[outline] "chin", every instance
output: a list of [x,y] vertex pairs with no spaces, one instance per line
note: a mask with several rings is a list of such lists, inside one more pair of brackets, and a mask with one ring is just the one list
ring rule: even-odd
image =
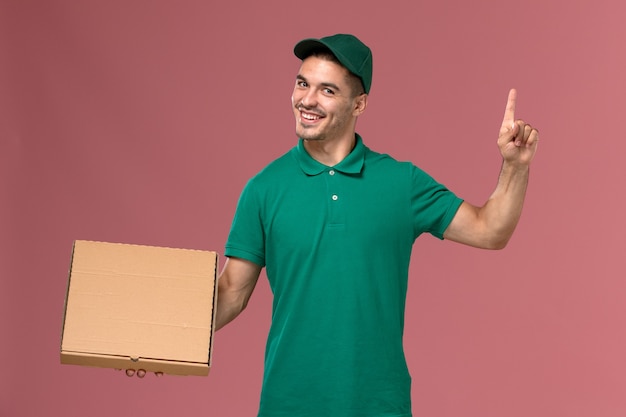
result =
[[299,134],[298,137],[301,138],[306,141],[320,141],[325,139],[326,138],[320,135],[315,135]]
[[307,129],[303,129],[297,128],[296,131],[296,135],[304,140],[313,141],[323,140],[323,135],[318,134],[314,132],[307,131]]

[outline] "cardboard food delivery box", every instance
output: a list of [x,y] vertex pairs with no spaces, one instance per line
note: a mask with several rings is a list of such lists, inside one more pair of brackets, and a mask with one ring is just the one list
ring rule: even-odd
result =
[[61,363],[121,369],[129,369],[180,375],[208,375],[211,362],[214,331],[218,253],[207,251],[78,240],[74,242],[65,307],[61,344]]

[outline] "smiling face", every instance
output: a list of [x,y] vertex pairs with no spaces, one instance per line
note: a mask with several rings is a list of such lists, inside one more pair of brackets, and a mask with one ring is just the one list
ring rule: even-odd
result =
[[348,139],[353,141],[356,119],[365,110],[366,95],[354,90],[355,84],[351,79],[351,75],[346,68],[337,63],[323,57],[313,55],[303,60],[300,70],[296,78],[296,83],[292,96],[292,104],[296,122],[296,135],[305,140],[316,141]]

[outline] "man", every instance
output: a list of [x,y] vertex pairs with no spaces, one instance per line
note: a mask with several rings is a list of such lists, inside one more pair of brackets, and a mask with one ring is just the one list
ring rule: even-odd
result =
[[302,60],[291,99],[299,144],[251,179],[242,192],[225,251],[227,260],[220,276],[216,327],[221,328],[236,317],[246,306],[264,266],[274,296],[272,322],[266,348],[265,370],[259,417],[411,416],[410,378],[404,357],[402,341],[409,261],[414,240],[423,232],[475,247],[494,249],[503,248],[513,233],[521,213],[529,172],[538,141],[538,132],[523,121],[514,119],[516,91],[510,91],[498,143],[504,161],[496,190],[483,207],[475,207],[462,200],[411,163],[397,161],[367,148],[355,129],[357,118],[365,112],[372,80],[372,57],[370,49],[353,36],[340,34],[320,39],[306,39],[295,45],[294,54]]

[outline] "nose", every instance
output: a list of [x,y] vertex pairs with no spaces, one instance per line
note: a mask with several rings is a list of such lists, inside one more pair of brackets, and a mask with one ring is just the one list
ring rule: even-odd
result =
[[313,89],[310,88],[305,91],[302,94],[299,101],[299,104],[306,108],[312,108],[316,106],[317,102],[315,93]]

